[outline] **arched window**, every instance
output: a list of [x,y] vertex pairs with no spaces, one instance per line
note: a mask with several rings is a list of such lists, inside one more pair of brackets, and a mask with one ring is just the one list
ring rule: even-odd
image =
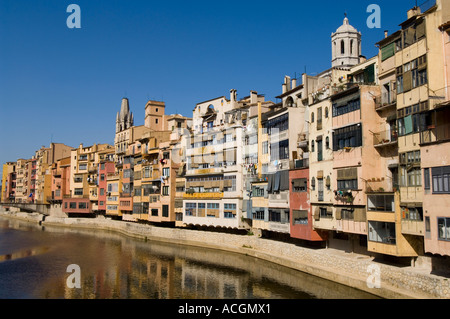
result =
[[344,55],[345,53],[345,45],[344,40],[341,40],[341,54]]
[[354,54],[353,53],[354,40],[351,40],[350,43],[350,54]]

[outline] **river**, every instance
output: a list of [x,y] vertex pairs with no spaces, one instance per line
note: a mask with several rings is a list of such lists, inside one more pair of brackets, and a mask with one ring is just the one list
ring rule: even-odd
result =
[[0,299],[197,299],[371,299],[375,297],[367,293],[294,270],[252,257],[234,253],[173,244],[140,240],[112,232],[62,228],[53,226],[44,227],[32,223],[0,217]]

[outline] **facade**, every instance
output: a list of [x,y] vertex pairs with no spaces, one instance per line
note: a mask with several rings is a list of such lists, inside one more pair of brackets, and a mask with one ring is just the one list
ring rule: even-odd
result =
[[250,148],[250,137],[255,140],[255,134],[247,134],[247,127],[250,111],[257,112],[256,106],[264,101],[264,97],[252,91],[248,97],[238,100],[236,90],[230,90],[230,100],[222,97],[199,103],[193,111],[193,129],[186,147],[186,182],[184,200],[184,210],[183,223],[187,225],[222,227],[237,229],[245,229],[250,228],[246,220],[247,215],[242,212],[247,209],[247,199],[244,210],[244,195],[248,198],[245,176],[250,178],[249,174],[250,164],[254,170],[257,151],[255,147]]
[[6,203],[14,200],[15,196],[16,180],[16,171],[15,173],[16,166],[16,162],[8,162],[4,164],[3,163],[2,176],[1,203]]
[[63,212],[69,214],[94,214],[99,210],[98,205],[98,172],[100,160],[99,159],[99,151],[109,150],[113,149],[113,146],[106,144],[96,144],[86,147],[81,144],[78,148],[72,149],[71,154],[70,185],[70,194],[63,199]]
[[[429,253],[437,256],[450,256],[450,215],[447,208],[450,204],[450,158],[449,154],[450,140],[450,113],[449,92],[450,68],[448,64],[450,60],[450,12],[449,4],[442,0],[442,15],[439,29],[441,33],[441,41],[443,48],[444,84],[443,88],[434,92],[429,97],[430,104],[430,109],[426,114],[429,119],[429,124],[420,134],[420,146],[421,164],[423,180],[423,195],[424,235],[424,245],[425,253]],[[430,64],[435,61],[428,60]],[[441,62],[436,64],[440,66]]]

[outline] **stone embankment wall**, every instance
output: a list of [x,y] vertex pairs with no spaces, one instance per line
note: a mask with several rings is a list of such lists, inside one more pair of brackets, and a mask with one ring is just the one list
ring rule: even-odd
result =
[[[241,253],[295,269],[335,282],[353,287],[381,297],[390,299],[401,298],[418,298],[422,299],[435,298],[450,298],[450,279],[408,267],[397,267],[375,262],[372,258],[354,254],[348,254],[330,249],[314,249],[302,247],[293,244],[261,238],[254,236],[246,236],[212,232],[183,229],[163,228],[129,222],[117,221],[102,218],[90,219],[46,217],[44,221],[41,215],[33,214],[16,213],[8,215],[49,226],[78,227],[114,231],[138,238],[217,249]],[[368,285],[367,281],[374,276],[373,268],[379,270],[379,286]]]

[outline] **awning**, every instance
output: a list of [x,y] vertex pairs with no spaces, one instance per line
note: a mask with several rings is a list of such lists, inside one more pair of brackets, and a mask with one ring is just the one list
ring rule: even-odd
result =
[[308,218],[308,211],[304,210],[294,210],[293,213],[297,218]]

